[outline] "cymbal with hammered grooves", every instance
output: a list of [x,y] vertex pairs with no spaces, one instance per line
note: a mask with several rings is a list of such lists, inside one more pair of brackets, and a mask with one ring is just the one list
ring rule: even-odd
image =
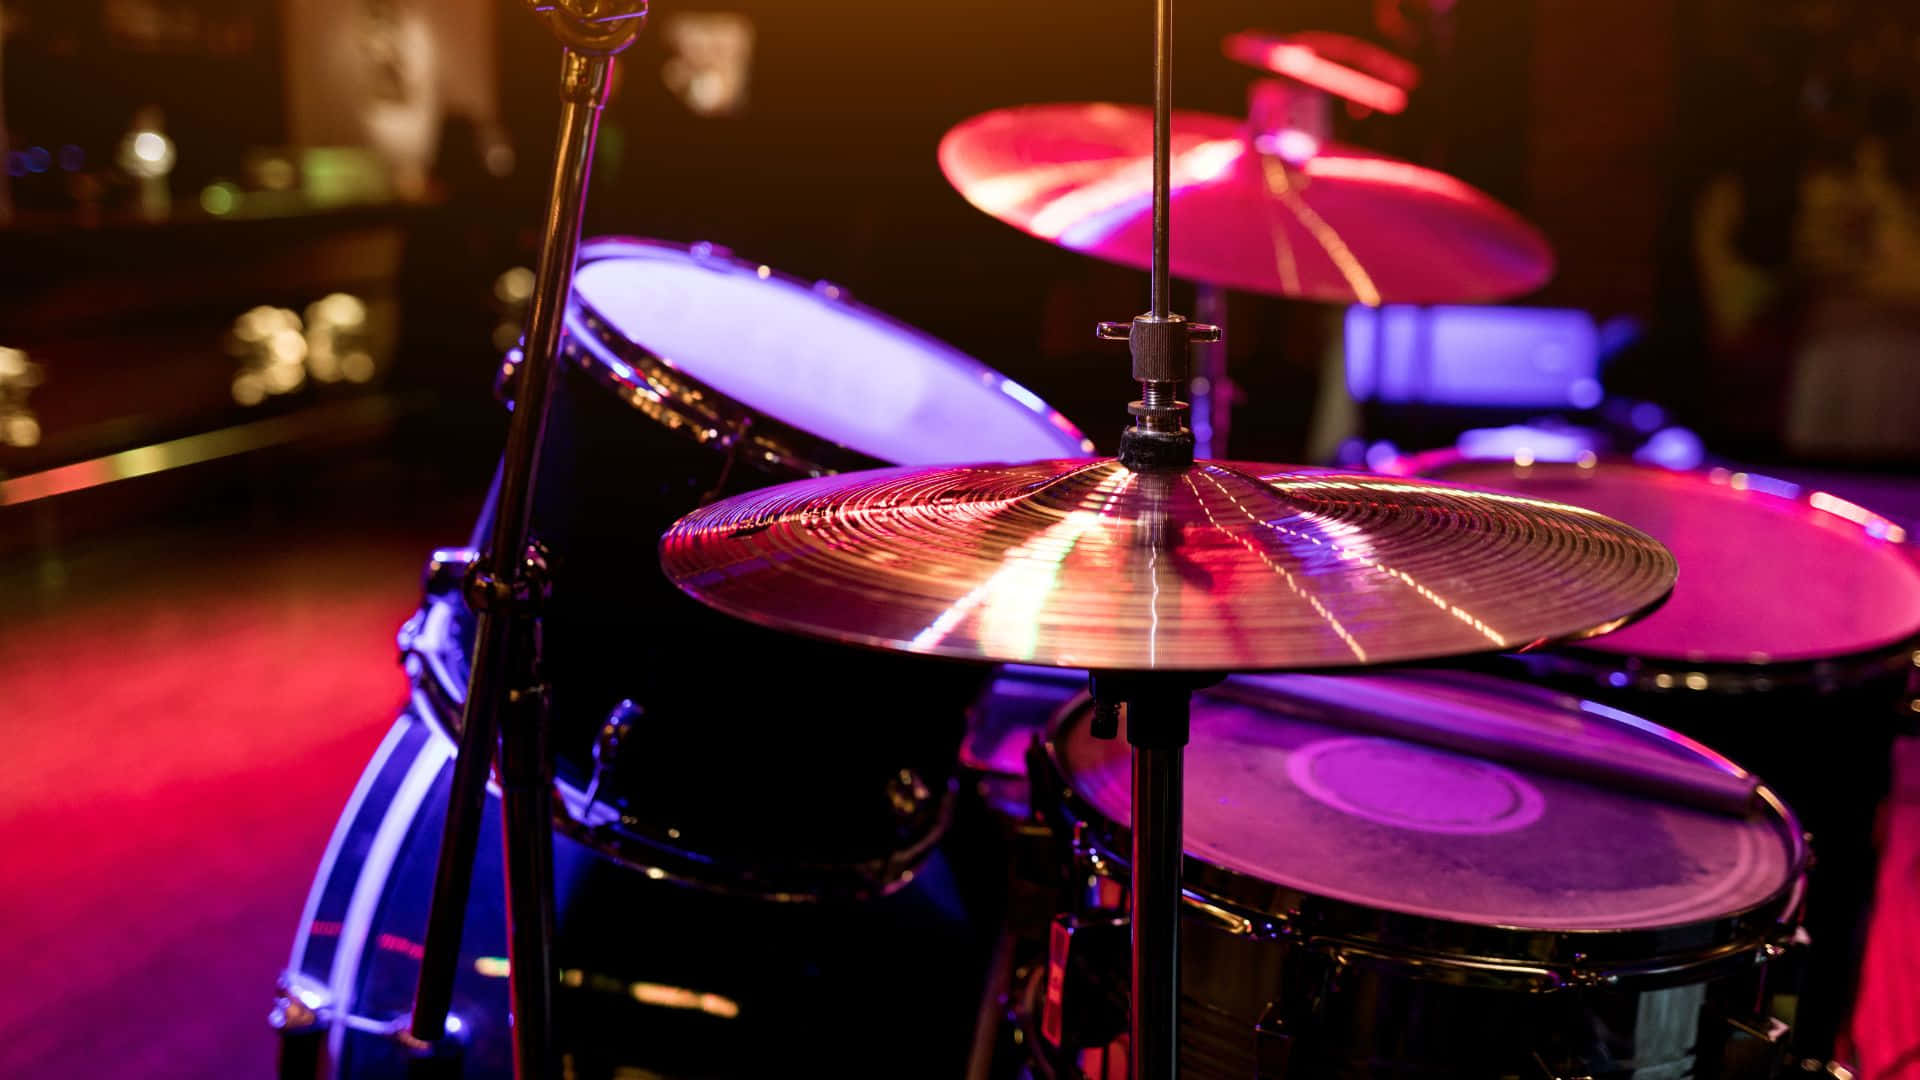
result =
[[1184,471],[1134,473],[1113,459],[1073,459],[1022,464],[893,469],[835,475],[757,490],[701,508],[673,526],[659,544],[663,569],[683,590],[714,608],[765,626],[858,645],[961,659],[1111,670],[1219,671],[1332,668],[1511,650],[1605,632],[1658,605],[1674,585],[1672,555],[1649,536],[1591,511],[1540,500],[1431,482],[1229,462],[1198,462]]
[[[1505,299],[1537,289],[1554,271],[1553,253],[1539,231],[1490,196],[1447,174],[1360,149],[1321,141],[1300,131],[1250,132],[1247,120],[1175,110],[1171,130],[1170,267],[1173,277],[1265,294],[1331,303],[1463,303]],[[1073,251],[1141,269],[1151,265],[1151,110],[1102,102],[1009,107],[970,118],[950,130],[939,147],[940,167],[951,184],[976,208],[1027,233]]]

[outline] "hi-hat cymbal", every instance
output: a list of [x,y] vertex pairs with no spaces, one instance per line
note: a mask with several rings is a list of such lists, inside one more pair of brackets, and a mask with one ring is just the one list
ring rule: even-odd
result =
[[1239,670],[1340,667],[1513,649],[1604,632],[1660,603],[1675,581],[1674,558],[1650,537],[1594,512],[1540,500],[1404,479],[1307,471],[1259,479],[1281,467],[1204,461],[1177,473],[1134,473],[1110,458],[880,471],[836,475],[761,489],[705,507],[678,522],[660,541],[662,567],[680,588],[712,607],[762,625],[847,643],[963,659],[1113,670]]
[[1258,30],[1247,30],[1228,35],[1223,42],[1223,53],[1229,58],[1267,72],[1296,81],[1355,104],[1395,115],[1405,110],[1408,92],[1420,82],[1416,65],[1364,40],[1327,31],[1302,31],[1284,34]]
[[[1250,139],[1241,120],[1176,110],[1172,127],[1171,271],[1175,277],[1267,294],[1336,303],[1444,303],[1497,300],[1525,293],[1541,285],[1553,272],[1553,255],[1541,233],[1489,196],[1444,173],[1292,131]],[[1026,106],[993,111],[964,121],[945,135],[938,154],[943,173],[970,203],[1008,224],[1069,249],[1140,269],[1151,265],[1151,111],[1142,107],[1092,103]]]

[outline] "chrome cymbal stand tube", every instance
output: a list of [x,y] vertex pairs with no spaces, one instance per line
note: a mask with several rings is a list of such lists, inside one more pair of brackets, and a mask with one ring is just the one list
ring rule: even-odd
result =
[[467,598],[478,613],[475,648],[412,1014],[405,1037],[424,1053],[444,1044],[490,767],[499,755],[510,950],[510,996],[516,1077],[527,1080],[559,1075],[552,1034],[553,968],[552,764],[537,653],[537,609],[545,587],[531,529],[535,482],[564,312],[571,289],[598,125],[609,91],[614,55],[631,43],[644,25],[647,0],[530,0],[563,43],[560,91],[563,107],[522,364],[519,368],[499,485],[500,495],[487,546],[467,583]]
[[[1189,736],[1192,676],[1143,674],[1130,676],[1094,675],[1093,694],[1110,717],[1124,700],[1132,755],[1132,839],[1130,872],[1131,986],[1129,1017],[1129,1069],[1132,1080],[1170,1080],[1177,1075],[1182,868],[1183,756]],[[1171,0],[1155,0],[1153,196],[1150,310],[1127,323],[1101,323],[1097,332],[1102,339],[1129,341],[1133,377],[1141,383],[1142,397],[1128,406],[1133,422],[1122,433],[1118,460],[1150,484],[1193,466],[1196,438],[1186,424],[1188,406],[1177,397],[1187,378],[1192,344],[1219,342],[1218,326],[1191,323],[1169,310],[1171,71]]]

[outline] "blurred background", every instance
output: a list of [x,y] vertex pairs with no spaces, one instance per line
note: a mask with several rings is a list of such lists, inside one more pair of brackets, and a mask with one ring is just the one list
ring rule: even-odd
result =
[[[268,1071],[273,1039],[260,1019],[313,866],[339,804],[404,690],[390,636],[417,598],[417,570],[429,546],[466,538],[506,427],[492,384],[524,314],[556,115],[557,44],[517,0],[2,0],[0,10],[0,710],[0,853],[10,882],[0,916],[0,1075],[238,1075]],[[1179,106],[1240,116],[1252,73],[1221,55],[1222,36],[1246,28],[1338,30],[1416,62],[1421,77],[1403,114],[1338,113],[1341,137],[1459,176],[1536,222],[1556,250],[1557,274],[1467,354],[1421,346],[1428,367],[1480,375],[1393,393],[1351,359],[1350,336],[1379,330],[1372,314],[1234,293],[1227,299],[1231,365],[1243,396],[1223,458],[1344,462],[1447,442],[1460,427],[1556,417],[1665,436],[1676,465],[1717,454],[1784,469],[1842,469],[1874,509],[1911,523],[1920,501],[1898,482],[1920,456],[1920,6],[1877,0],[1183,0],[1176,31]],[[1030,102],[1147,99],[1145,7],[1085,0],[884,5],[867,0],[664,0],[622,61],[599,143],[586,232],[711,242],[800,277],[825,279],[1018,379],[1112,450],[1129,373],[1124,351],[1095,342],[1091,325],[1141,308],[1144,276],[1045,245],[974,210],[942,178],[934,150],[947,129],[982,110]],[[1540,344],[1528,311],[1572,317],[1578,345]],[[1547,372],[1544,400],[1475,392]]]

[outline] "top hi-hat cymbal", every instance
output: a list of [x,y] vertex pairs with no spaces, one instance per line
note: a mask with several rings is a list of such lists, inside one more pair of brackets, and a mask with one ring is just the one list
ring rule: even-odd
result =
[[1306,471],[1260,480],[1280,467],[1202,461],[1180,471],[1135,473],[1110,458],[1021,464],[878,470],[789,483],[717,502],[681,519],[660,541],[662,567],[680,588],[712,607],[762,625],[848,643],[963,659],[1127,671],[1299,669],[1385,663],[1511,649],[1605,632],[1661,602],[1675,581],[1674,558],[1650,537],[1594,512],[1550,502],[1429,482]]
[[1407,92],[1418,85],[1419,73],[1416,65],[1366,41],[1336,33],[1321,31],[1304,31],[1282,34],[1256,30],[1247,30],[1228,35],[1223,41],[1223,53],[1229,58],[1277,76],[1291,79],[1352,103],[1391,114],[1403,112],[1407,102]]
[[[1334,303],[1445,303],[1500,300],[1533,290],[1552,274],[1553,256],[1540,232],[1484,193],[1446,174],[1290,130],[1252,135],[1242,120],[1175,110],[1172,121],[1171,272],[1176,277],[1259,293]],[[1091,103],[1025,106],[988,112],[963,122],[944,136],[938,154],[943,173],[971,204],[1012,226],[1072,250],[1141,269],[1151,265],[1151,111],[1143,107]]]

